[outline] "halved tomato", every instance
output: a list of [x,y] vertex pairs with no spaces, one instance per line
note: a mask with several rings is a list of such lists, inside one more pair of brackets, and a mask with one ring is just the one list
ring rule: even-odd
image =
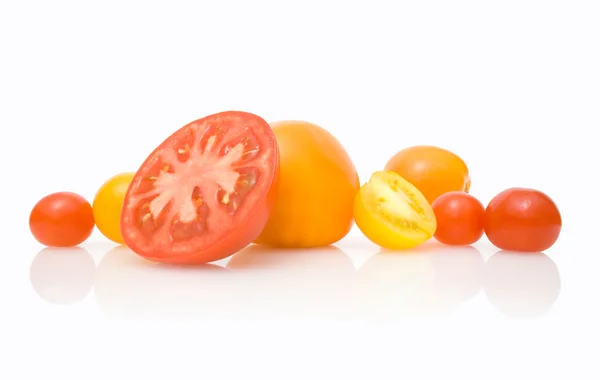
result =
[[425,197],[418,189],[395,172],[389,171],[378,171],[373,174],[369,181],[362,186],[356,195],[354,203],[354,216],[356,224],[366,237],[376,244],[384,248],[393,250],[414,248],[430,239],[435,233],[437,226],[435,213]]
[[245,247],[257,238],[266,224],[275,201],[279,166],[279,151],[273,131],[267,122],[257,115],[240,111],[227,111],[208,116],[185,125],[169,137],[150,154],[135,175],[125,197],[121,217],[121,233],[126,245],[139,255],[153,261],[176,264],[194,264],[215,261],[229,256]]

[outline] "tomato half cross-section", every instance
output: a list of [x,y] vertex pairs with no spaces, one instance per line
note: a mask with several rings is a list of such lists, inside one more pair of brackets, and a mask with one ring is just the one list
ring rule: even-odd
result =
[[259,116],[241,111],[226,111],[201,118],[186,125],[170,136],[152,152],[137,171],[125,196],[121,217],[121,233],[125,244],[137,254],[151,261],[173,264],[197,264],[215,261],[229,256],[242,249],[258,237],[268,220],[276,197],[279,166],[279,150],[274,134],[269,124]]
[[370,180],[361,187],[354,200],[354,216],[356,224],[366,237],[376,244],[386,249],[395,250],[414,248],[430,239],[435,233],[437,226],[435,213],[425,197],[418,189],[395,172],[389,171],[378,171],[371,176]]

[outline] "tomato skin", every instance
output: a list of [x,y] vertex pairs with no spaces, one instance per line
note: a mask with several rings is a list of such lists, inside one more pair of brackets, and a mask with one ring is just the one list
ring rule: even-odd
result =
[[30,230],[35,239],[40,243],[50,247],[69,247],[76,246],[84,242],[92,233],[95,225],[92,208],[90,204],[85,198],[78,194],[71,192],[55,192],[44,197],[35,204],[30,214],[29,223]]
[[351,158],[337,139],[322,127],[305,121],[279,121],[271,124],[279,146],[280,158],[279,193],[267,225],[254,243],[283,248],[307,248],[327,246],[340,240],[347,235],[353,224],[352,206],[354,197],[360,186],[358,175]]
[[471,186],[471,182],[467,165],[459,156],[443,148],[432,146],[414,146],[401,150],[389,159],[385,166],[385,170],[390,170],[396,172],[419,189],[431,205],[440,196],[446,192],[455,191],[460,191],[469,192]]
[[120,219],[122,207],[126,192],[135,174],[127,172],[125,173],[120,173],[110,178],[101,185],[96,194],[92,204],[95,222],[98,229],[105,237],[119,244],[123,244],[124,242],[120,232]]
[[448,192],[440,196],[433,202],[432,207],[435,213],[437,221],[437,228],[434,238],[441,243],[448,245],[468,245],[473,244],[479,240],[484,234],[484,214],[485,210],[483,204],[473,196],[464,192]]
[[[184,265],[204,264],[228,257],[250,244],[262,231],[273,209],[278,187],[279,159],[279,152],[275,137],[269,124],[259,116],[243,111],[225,111],[200,118],[185,125],[166,138],[146,159],[137,171],[125,196],[120,221],[121,234],[125,244],[136,254],[148,260],[165,264]],[[175,242],[173,236],[164,231],[158,231],[152,235],[143,235],[136,214],[143,206],[140,199],[145,195],[140,189],[163,155],[172,155],[180,150],[172,148],[191,135],[196,136],[192,149],[201,149],[197,151],[188,151],[190,156],[204,156],[198,160],[216,160],[236,149],[223,149],[228,142],[216,142],[219,138],[205,140],[206,133],[211,137],[216,137],[216,133],[235,135],[232,139],[248,131],[252,134],[253,143],[259,143],[265,153],[261,157],[259,163],[251,167],[260,173],[254,178],[256,185],[237,214],[222,222],[226,218],[214,193],[206,193],[202,204],[214,207],[207,212],[211,215],[220,214],[220,221],[208,223],[202,233],[193,236],[188,232],[188,240],[184,242]],[[189,181],[184,187],[211,186],[211,190],[217,190],[216,182],[200,180],[200,173],[188,171],[190,166],[179,160],[168,162],[172,167],[177,167],[185,173],[179,175],[176,168],[173,173],[178,182]],[[234,171],[233,167],[217,164],[207,168],[210,175],[223,170]],[[169,220],[160,222],[160,214],[155,221],[155,225],[175,221],[174,216]],[[184,202],[183,196],[177,201]],[[184,197],[189,200],[190,193]],[[207,132],[214,128],[212,133]]]
[[540,252],[548,249],[555,243],[559,236],[562,226],[562,220],[561,215],[554,201],[546,194],[538,190],[527,188],[509,188],[496,195],[490,202],[485,210],[484,229],[487,236],[491,243],[501,249],[508,251],[531,252]]

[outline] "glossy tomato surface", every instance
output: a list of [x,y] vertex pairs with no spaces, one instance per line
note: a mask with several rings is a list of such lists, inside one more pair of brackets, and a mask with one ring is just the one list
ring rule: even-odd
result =
[[30,213],[29,224],[30,230],[37,241],[44,245],[52,247],[69,247],[78,245],[84,242],[92,233],[95,225],[93,215],[92,207],[88,201],[80,195],[72,192],[57,192],[46,196],[37,202]]
[[276,197],[279,158],[278,147],[272,129],[266,121],[257,115],[240,111],[227,111],[208,116],[190,123],[175,132],[151,153],[136,173],[125,197],[121,217],[121,234],[126,245],[139,255],[153,261],[176,264],[194,264],[214,261],[230,256],[252,242],[262,231],[268,219]]
[[104,236],[113,241],[120,244],[124,243],[120,230],[120,224],[121,212],[125,196],[129,186],[135,174],[126,172],[118,174],[108,179],[98,190],[95,196],[92,206],[93,206],[94,218],[98,229]]
[[354,205],[354,216],[357,225],[366,237],[376,244],[387,249],[404,249],[413,248],[429,240],[436,231],[437,224],[435,215],[430,205],[418,189],[396,173],[389,171],[380,171],[374,173],[368,182],[361,187],[355,198]]
[[431,204],[441,195],[447,192],[454,191],[460,191],[469,192],[471,185],[471,181],[468,168],[465,162],[457,155],[445,149],[434,146],[414,146],[402,150],[395,154],[385,165],[385,170],[393,171],[400,175],[406,180],[418,188],[428,201]]
[[280,161],[279,194],[271,217],[256,243],[277,247],[298,248],[305,248],[331,245],[341,239],[350,231],[353,224],[352,206],[354,197],[360,186],[358,175],[349,155],[338,140],[322,127],[304,121],[283,121],[272,124],[280,150]]
[[549,196],[538,190],[526,188],[510,188],[496,195],[490,202],[485,211],[484,230],[490,242],[499,248],[509,251],[534,252],[541,252],[551,247],[558,239],[562,226],[562,218],[557,206]]
[[433,202],[432,207],[435,213],[437,222],[437,229],[434,235],[435,239],[444,244],[451,245],[469,245],[478,241],[484,235],[484,214],[485,210],[483,205],[476,197],[464,192],[448,192],[440,196]]

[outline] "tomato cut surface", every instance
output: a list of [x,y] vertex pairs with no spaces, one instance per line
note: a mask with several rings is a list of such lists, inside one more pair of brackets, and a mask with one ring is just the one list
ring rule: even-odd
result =
[[266,224],[275,200],[279,162],[279,151],[272,129],[265,120],[254,114],[238,111],[228,111],[211,115],[187,124],[169,137],[149,155],[134,177],[125,197],[121,218],[121,233],[126,245],[139,255],[154,261],[178,264],[204,263],[221,259],[229,256],[251,243],[260,233]]
[[374,173],[368,182],[361,187],[355,198],[354,205],[354,215],[356,224],[366,237],[383,248],[392,249],[405,249],[415,247],[430,239],[435,233],[437,226],[435,214],[427,200],[418,189],[395,172],[389,171],[380,171]]

